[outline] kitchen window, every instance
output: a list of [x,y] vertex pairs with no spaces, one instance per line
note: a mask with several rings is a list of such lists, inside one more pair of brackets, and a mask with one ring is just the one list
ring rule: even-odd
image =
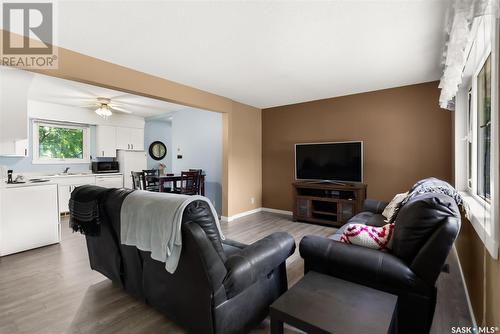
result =
[[88,125],[83,125],[71,123],[63,123],[43,121],[33,121],[33,163],[43,164],[78,163],[90,163],[90,138],[89,134],[90,130]]

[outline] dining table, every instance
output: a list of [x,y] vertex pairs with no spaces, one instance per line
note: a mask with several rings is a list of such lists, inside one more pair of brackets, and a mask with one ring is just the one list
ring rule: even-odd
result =
[[[159,184],[159,191],[162,192],[169,192],[165,190],[168,188],[164,186],[167,183],[172,183],[171,191],[176,188],[179,188],[178,183],[180,183],[182,179],[181,174],[170,174],[166,175],[156,175],[152,176],[152,175],[146,177],[150,180],[157,180]],[[205,196],[205,175],[206,174],[202,173],[200,179],[200,194],[201,196]]]

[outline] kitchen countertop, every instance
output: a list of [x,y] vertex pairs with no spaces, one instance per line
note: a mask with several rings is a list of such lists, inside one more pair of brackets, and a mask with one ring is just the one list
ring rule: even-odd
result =
[[48,185],[53,185],[57,186],[57,183],[53,181],[49,181],[47,182],[40,182],[32,183],[34,182],[18,183],[8,184],[4,182],[0,185],[0,189],[20,188],[25,187],[39,186]]
[[[32,186],[51,185],[49,184],[57,185],[57,179],[65,178],[78,177],[85,177],[108,176],[119,176],[124,174],[122,173],[101,173],[81,172],[83,173],[53,174],[46,175],[40,174],[26,174],[25,177],[27,181],[24,183],[19,183],[7,184],[5,181],[3,182],[0,181],[0,189],[3,188],[7,189],[12,188],[28,187]],[[31,182],[28,180],[37,178],[40,179],[50,179],[46,182]]]
[[80,173],[56,174],[42,175],[27,177],[32,178],[60,178],[75,177],[104,176],[123,175],[123,173],[118,173],[120,172],[114,173],[91,173],[84,172]]

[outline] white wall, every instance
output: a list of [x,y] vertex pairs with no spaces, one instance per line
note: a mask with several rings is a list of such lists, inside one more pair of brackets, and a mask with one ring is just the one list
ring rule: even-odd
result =
[[[184,170],[188,170],[191,168],[198,168],[203,169],[206,174],[205,195],[212,200],[219,214],[222,212],[222,189],[221,185],[222,169],[222,115],[219,113],[193,109],[189,109],[177,112],[172,117],[172,153],[173,157],[172,166],[174,173],[179,173]],[[178,154],[182,155],[182,159],[177,158]]]

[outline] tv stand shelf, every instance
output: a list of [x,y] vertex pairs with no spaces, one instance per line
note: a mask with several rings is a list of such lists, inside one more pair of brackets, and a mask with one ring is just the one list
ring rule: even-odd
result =
[[294,191],[294,208],[293,217],[294,221],[301,221],[336,226],[341,226],[350,218],[361,211],[366,195],[367,184],[358,183],[348,183],[344,184],[300,181],[293,183]]

